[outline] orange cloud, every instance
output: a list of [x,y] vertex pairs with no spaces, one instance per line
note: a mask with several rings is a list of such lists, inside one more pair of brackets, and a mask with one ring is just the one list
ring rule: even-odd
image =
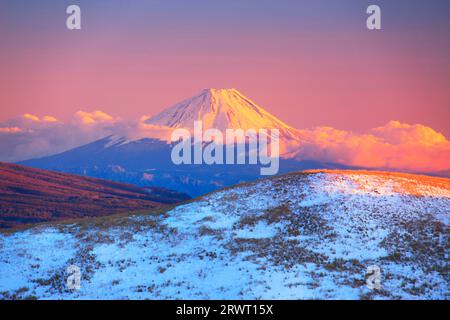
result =
[[388,124],[382,127],[375,128],[371,130],[374,135],[384,138],[392,143],[399,144],[405,144],[409,143],[433,146],[434,145],[447,142],[445,136],[433,130],[433,129],[420,124],[411,125],[402,123],[398,121],[390,121]]
[[42,121],[47,122],[58,122],[60,121],[56,118],[52,116],[47,115],[43,117],[42,116]]
[[78,119],[84,124],[93,124],[109,122],[114,122],[115,120],[112,116],[102,111],[98,110],[97,110],[93,112],[78,111],[75,115],[79,118]]
[[31,114],[27,113],[22,116],[22,117],[27,120],[31,120],[33,122],[59,122],[59,120],[52,116],[46,115],[41,118],[38,116]]
[[433,172],[450,169],[450,142],[441,134],[428,127],[419,124],[413,125],[405,124],[394,120],[384,126],[372,129],[366,134],[359,134],[327,127],[318,127],[311,130],[300,130],[308,139],[300,146],[300,150],[296,153],[296,158],[300,160],[316,160],[369,168],[380,168],[421,172]]
[[22,129],[18,127],[7,127],[5,128],[0,128],[0,133],[17,133],[22,131]]
[[23,115],[23,118],[33,121],[38,122],[40,121],[39,117],[28,113],[27,113]]

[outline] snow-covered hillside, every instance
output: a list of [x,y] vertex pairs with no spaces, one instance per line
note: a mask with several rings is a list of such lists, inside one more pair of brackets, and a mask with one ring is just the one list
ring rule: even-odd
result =
[[[175,208],[140,215],[108,217],[66,225],[45,226],[0,236],[0,294],[2,298],[48,298],[77,299],[81,298],[194,299],[337,299],[359,299],[374,298],[385,299],[450,298],[448,274],[448,231],[450,207],[450,180],[444,179],[387,173],[340,171],[323,171],[294,174],[257,181],[216,192]],[[69,290],[66,285],[68,265],[79,265],[82,277],[80,290]],[[380,267],[381,290],[372,290],[365,285],[371,276],[365,273],[370,265]]]

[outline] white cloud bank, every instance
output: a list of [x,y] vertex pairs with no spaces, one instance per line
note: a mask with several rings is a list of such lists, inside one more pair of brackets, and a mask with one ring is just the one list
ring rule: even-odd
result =
[[[384,126],[372,129],[363,134],[350,132],[329,127],[318,127],[306,130],[298,130],[304,139],[291,155],[299,160],[312,160],[371,168],[379,168],[397,170],[406,170],[420,172],[434,172],[450,170],[450,143],[445,136],[428,127],[418,124],[413,125],[392,121]],[[170,138],[171,129],[147,124],[148,117],[144,116],[135,121],[127,121],[110,115],[100,110],[91,112],[77,111],[69,122],[63,122],[50,115],[40,117],[36,115],[27,114],[12,120],[0,123],[0,161],[12,162],[55,154],[85,144],[112,134],[119,136],[125,136],[129,139],[136,139],[144,137],[151,137],[166,140]]]

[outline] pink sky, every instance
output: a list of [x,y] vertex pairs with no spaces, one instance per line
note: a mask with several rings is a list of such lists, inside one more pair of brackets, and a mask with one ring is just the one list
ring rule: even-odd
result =
[[115,116],[134,118],[155,113],[208,87],[235,88],[290,125],[301,128],[326,125],[347,130],[361,131],[384,124],[391,120],[424,124],[449,137],[450,101],[450,42],[448,33],[441,28],[395,28],[388,25],[381,33],[349,26],[334,29],[330,27],[301,28],[279,25],[275,28],[259,29],[250,25],[228,29],[223,25],[217,26],[197,21],[191,25],[167,25],[149,30],[126,24],[132,15],[128,13],[118,26],[110,27],[105,23],[99,22],[94,26],[88,24],[78,33],[35,25],[31,31],[22,25],[1,30],[2,34],[7,36],[0,53],[1,121],[26,113],[49,115],[64,119],[80,110],[103,110]]
[[[83,19],[81,31],[68,31],[65,27],[65,3],[46,0],[31,3],[25,0],[15,0],[3,5],[0,11],[0,125],[0,148],[3,160],[13,161],[55,153],[93,140],[127,127],[129,120],[139,128],[138,120],[144,115],[150,116],[206,88],[235,88],[286,123],[303,130],[311,139],[310,144],[302,144],[297,157],[352,165],[418,171],[418,172],[448,170],[450,163],[450,64],[450,22],[448,15],[450,4],[447,0],[417,0],[377,1],[382,9],[382,31],[368,31],[365,25],[367,1],[359,0],[334,1],[320,0],[309,1],[287,0],[276,2],[269,0],[188,0],[149,1],[145,0],[79,1]],[[103,115],[91,123],[79,122],[80,109],[84,115]]]

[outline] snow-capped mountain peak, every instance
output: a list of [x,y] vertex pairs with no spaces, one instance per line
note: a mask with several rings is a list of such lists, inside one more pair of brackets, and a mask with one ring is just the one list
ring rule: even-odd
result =
[[165,110],[146,121],[150,124],[164,126],[175,128],[183,128],[192,129],[194,125],[194,121],[203,121],[203,129],[215,128],[223,131],[227,129],[241,129],[245,130],[250,129],[278,129],[282,132],[288,133],[296,130],[275,117],[235,89],[218,89],[211,88],[203,90],[198,94],[179,103]]

